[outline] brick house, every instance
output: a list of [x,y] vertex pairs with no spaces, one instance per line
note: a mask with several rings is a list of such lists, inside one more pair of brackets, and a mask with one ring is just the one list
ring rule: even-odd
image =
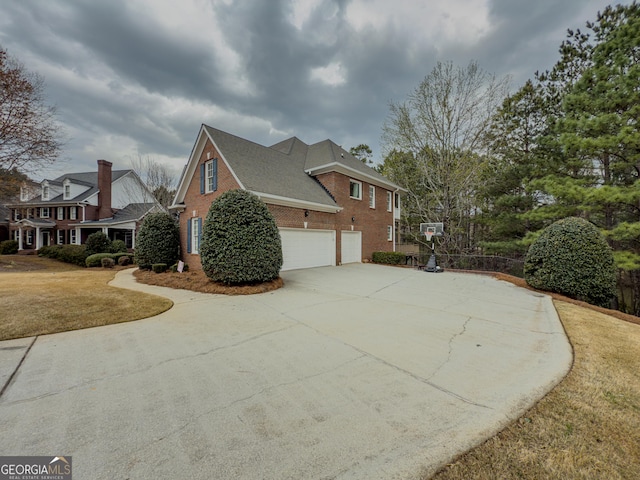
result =
[[112,240],[123,240],[128,248],[135,248],[135,237],[144,216],[148,213],[162,208],[133,170],[112,170],[112,163],[104,160],[97,160],[98,172],[72,173],[63,175],[53,180],[45,180],[35,187],[27,185],[21,189],[19,201],[7,205],[10,212],[9,237],[19,242],[19,252],[37,251],[40,247],[56,244],[83,244],[91,233],[102,231]]
[[295,137],[267,147],[208,126],[202,125],[189,159],[183,171],[171,209],[178,212],[181,236],[181,248],[183,259],[191,268],[201,268],[198,252],[202,227],[212,201],[228,190],[241,189],[251,191],[264,201],[274,217],[279,228],[283,247],[283,270],[340,264],[370,260],[374,251],[395,251],[396,225],[400,218],[399,195],[402,189],[328,139],[310,146]]

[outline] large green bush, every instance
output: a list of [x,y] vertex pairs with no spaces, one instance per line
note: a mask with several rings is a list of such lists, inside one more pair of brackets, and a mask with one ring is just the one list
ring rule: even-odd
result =
[[18,252],[19,243],[17,241],[13,240],[6,240],[1,242],[0,243],[0,255],[10,255],[17,254]]
[[169,265],[175,264],[179,256],[179,245],[180,243],[178,227],[176,222],[170,214],[162,212],[148,214],[145,218],[140,229],[136,242],[135,255],[135,261],[142,269],[150,269],[153,264],[162,263]]
[[215,281],[231,285],[257,283],[274,280],[278,277],[283,262],[281,240],[275,220],[263,202],[255,195],[243,190],[232,190],[223,194],[212,203],[203,227],[200,249],[201,262],[204,270],[208,277]]
[[603,236],[593,224],[581,218],[570,217],[556,222],[545,229],[529,249],[525,259],[524,270],[525,279],[531,287],[558,293],[597,305],[608,307],[616,292],[616,273],[612,251]]
[[109,253],[111,249],[111,241],[105,233],[101,232],[96,232],[89,235],[85,243],[85,247],[88,255],[91,255],[101,253]]
[[86,259],[88,256],[84,245],[66,244],[68,245],[55,245],[43,247],[38,250],[38,255],[54,259],[84,267],[86,266]]
[[126,253],[128,250],[126,246],[126,243],[122,240],[115,240],[111,242],[110,252],[113,253]]

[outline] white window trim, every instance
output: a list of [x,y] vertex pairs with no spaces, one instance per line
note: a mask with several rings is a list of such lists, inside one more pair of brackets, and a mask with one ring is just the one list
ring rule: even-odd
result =
[[[40,218],[50,218],[50,208],[48,207],[40,207]],[[46,216],[45,214],[46,211]]]
[[193,217],[191,221],[191,254],[199,254],[200,241],[199,230],[199,217]]
[[387,241],[393,241],[393,226],[387,226]]
[[27,188],[23,186],[20,190],[20,201],[27,201],[28,197],[27,192]]
[[63,199],[68,200],[71,196],[71,188],[70,184],[66,181],[64,184],[63,191]]
[[69,219],[72,220],[77,220],[77,207],[73,206],[74,207],[69,207]]
[[64,242],[64,231],[62,230],[58,230],[57,233],[57,243],[58,245],[62,245]]
[[[356,180],[350,179],[349,182],[350,182],[349,187],[349,195],[351,199],[362,200],[362,182]],[[358,191],[359,195],[360,196],[352,196],[351,193],[351,184],[355,184],[359,185]]]
[[64,218],[64,207],[57,207],[57,217],[56,215],[57,220],[63,220]]
[[376,208],[376,193],[375,186],[371,185],[369,187],[369,208],[374,209]]
[[393,210],[393,193],[389,191],[387,191],[387,210],[388,212],[392,212]]
[[32,245],[33,243],[33,236],[34,238],[33,232],[34,234],[33,230],[27,230],[26,235],[26,244],[28,245]]
[[[213,186],[213,160],[210,160],[205,163],[205,193],[210,193],[214,191]],[[208,154],[209,156],[209,151]]]
[[77,236],[76,231],[77,230],[74,229],[70,230],[70,243],[72,244],[76,244]]
[[50,189],[48,184],[46,184],[42,186],[42,200],[48,201],[50,196]]

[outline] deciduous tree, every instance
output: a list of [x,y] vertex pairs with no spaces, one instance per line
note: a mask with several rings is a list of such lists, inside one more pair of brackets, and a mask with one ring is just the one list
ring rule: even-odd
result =
[[61,129],[56,120],[54,107],[46,104],[44,98],[44,81],[38,74],[29,72],[15,59],[9,56],[6,51],[0,48],[0,168],[8,172],[16,169],[22,172],[33,172],[53,163],[58,157],[63,146]]
[[465,68],[457,67],[450,63],[439,63],[411,94],[405,102],[391,104],[388,118],[383,128],[383,142],[387,152],[405,152],[416,164],[406,171],[419,178],[401,178],[400,174],[393,179],[405,188],[416,182],[421,192],[414,194],[410,193],[408,199],[416,205],[405,205],[421,217],[421,222],[444,222],[445,234],[441,245],[444,251],[451,253],[459,253],[474,247],[470,237],[482,165],[485,159],[486,147],[484,133],[497,109],[507,93],[507,78],[499,79],[481,69],[476,62],[472,62]]

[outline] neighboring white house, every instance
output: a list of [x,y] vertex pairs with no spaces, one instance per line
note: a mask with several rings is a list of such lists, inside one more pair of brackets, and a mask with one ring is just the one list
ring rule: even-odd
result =
[[128,248],[135,248],[136,233],[144,216],[153,211],[159,211],[163,208],[133,170],[112,170],[112,163],[104,160],[98,160],[98,172],[71,173],[62,175],[55,179],[42,181],[39,189],[25,188],[21,193],[20,202],[7,205],[10,211],[10,237],[19,242],[19,250],[37,250],[43,246],[55,244],[83,244],[91,233],[102,231],[112,240],[123,240]]

